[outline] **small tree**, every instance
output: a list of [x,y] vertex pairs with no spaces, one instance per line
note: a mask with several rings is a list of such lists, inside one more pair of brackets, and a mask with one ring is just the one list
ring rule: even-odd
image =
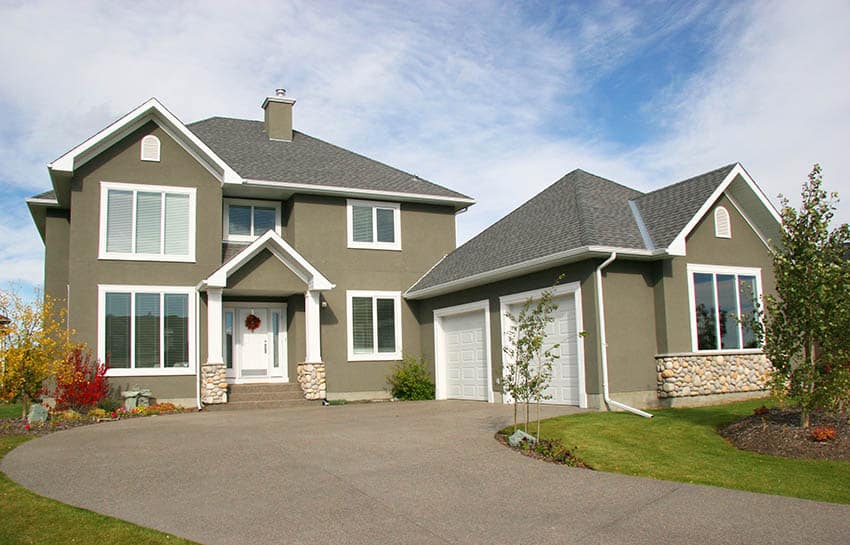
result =
[[0,398],[8,400],[19,400],[22,404],[22,416],[26,417],[30,401],[37,398],[44,386],[46,380],[65,372],[65,356],[72,347],[69,340],[69,333],[64,326],[65,310],[57,309],[51,297],[46,297],[40,302],[27,303],[19,294],[11,291],[0,291],[0,313],[8,317],[10,321],[5,330],[4,342],[0,344]]
[[552,398],[546,391],[551,379],[554,361],[559,357],[556,353],[557,344],[548,347],[544,346],[547,326],[554,321],[553,313],[557,308],[553,301],[552,290],[545,290],[537,300],[529,299],[524,303],[517,317],[507,311],[506,316],[513,323],[507,335],[509,340],[503,350],[506,356],[502,391],[514,400],[514,431],[517,427],[518,403],[524,403],[526,409],[524,429],[527,433],[530,417],[530,406],[533,401],[537,409],[537,438],[540,431],[540,404],[542,400]]
[[801,427],[809,428],[811,412],[816,409],[837,410],[847,401],[850,376],[850,266],[845,245],[850,239],[850,231],[845,223],[830,231],[838,197],[836,193],[828,193],[824,190],[820,166],[816,164],[802,188],[802,203],[799,211],[790,206],[788,200],[783,197],[781,215],[784,227],[781,244],[772,249],[777,296],[765,296],[763,319],[754,321],[754,328],[764,341],[764,351],[774,367],[773,390],[801,407]]

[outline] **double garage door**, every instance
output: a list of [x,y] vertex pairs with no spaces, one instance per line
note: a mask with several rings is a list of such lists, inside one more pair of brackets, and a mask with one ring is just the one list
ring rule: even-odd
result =
[[[486,325],[487,314],[484,309],[442,316],[441,321],[443,335],[442,354],[438,361],[445,365],[445,397],[450,399],[487,400],[489,387],[488,370],[491,364],[488,360]],[[560,356],[555,361],[552,379],[547,393],[552,397],[545,403],[576,405],[580,402],[577,321],[575,298],[573,294],[557,296],[554,301],[558,307],[554,315],[554,320],[546,330],[546,348],[559,344],[554,353]],[[509,305],[509,311],[516,316],[519,312],[522,303]],[[503,346],[493,346],[493,351],[501,351]]]

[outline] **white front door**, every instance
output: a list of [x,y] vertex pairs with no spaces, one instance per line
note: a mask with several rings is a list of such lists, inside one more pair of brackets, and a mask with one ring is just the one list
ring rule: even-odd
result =
[[223,340],[225,344],[223,352],[226,361],[228,378],[235,382],[250,382],[283,381],[287,379],[286,305],[257,303],[248,305],[231,304],[225,307]]

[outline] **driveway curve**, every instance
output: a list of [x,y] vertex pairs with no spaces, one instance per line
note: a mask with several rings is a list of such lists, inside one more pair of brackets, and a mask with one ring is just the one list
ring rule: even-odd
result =
[[[823,503],[568,468],[530,459],[496,444],[492,433],[512,420],[510,406],[451,401],[445,402],[389,403],[243,412],[217,412],[146,418],[86,427],[57,433],[24,444],[4,457],[2,469],[10,478],[45,496],[208,544],[391,543],[424,544],[453,543],[616,544],[696,543],[715,544],[850,543],[850,506]],[[547,417],[569,409],[551,409]]]

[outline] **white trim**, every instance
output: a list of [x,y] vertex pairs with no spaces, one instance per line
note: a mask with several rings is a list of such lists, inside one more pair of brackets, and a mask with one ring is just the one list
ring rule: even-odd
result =
[[[581,289],[580,282],[569,282],[571,283],[557,285],[553,287],[536,289],[499,297],[500,309],[500,349],[503,355],[503,379],[506,366],[505,362],[507,355],[503,352],[508,340],[508,334],[512,325],[507,315],[511,304],[523,303],[529,299],[538,300],[546,290],[551,291],[553,298],[572,294],[575,302],[577,360],[579,408],[587,408],[587,400],[585,371],[585,358],[583,342],[583,313],[581,299]],[[506,395],[505,402],[510,402]]]
[[[225,327],[224,315],[228,312],[233,313],[233,329],[232,366],[225,369],[228,384],[269,383],[289,383],[288,368],[288,312],[287,303],[282,303],[229,301],[222,304],[221,336],[220,347],[224,355]],[[268,342],[273,343],[273,336],[271,316],[275,311],[280,315],[278,341],[279,366],[275,369],[272,354],[269,360],[268,374],[264,376],[250,377],[241,377],[241,349],[244,332],[238,319],[238,310],[250,310],[259,308],[269,311],[269,319]],[[223,357],[222,362],[226,364]]]
[[445,331],[443,327],[443,319],[451,316],[484,310],[484,338],[487,375],[487,401],[493,404],[495,397],[493,386],[493,366],[491,348],[492,343],[491,336],[491,320],[489,304],[489,300],[485,300],[433,310],[434,328],[435,372],[436,400],[448,399],[447,390],[447,362],[444,357],[445,339]]
[[601,246],[583,246],[578,248],[552,254],[472,275],[426,288],[413,291],[409,288],[405,293],[405,298],[413,300],[428,298],[517,276],[597,256],[607,256],[614,252],[624,256],[630,256],[636,259],[653,259],[667,256],[665,249],[647,250]]
[[199,289],[218,288],[227,288],[227,278],[257,255],[264,249],[267,249],[304,282],[307,289],[319,291],[334,289],[334,285],[291,246],[276,233],[272,231],[268,231],[258,238],[199,284]]
[[[184,294],[188,296],[187,305],[188,324],[187,325],[189,366],[184,368],[112,368],[107,371],[107,377],[195,375],[197,367],[196,354],[196,321],[195,306],[191,303],[196,292],[195,288],[186,286],[155,286],[98,284],[97,320],[97,357],[101,362],[106,362],[105,343],[105,298],[107,293],[130,293],[130,361],[131,367],[135,362],[135,329],[134,325],[135,293],[156,293],[161,295],[160,312],[161,316],[160,333],[162,336],[164,315],[162,301],[163,294]],[[164,343],[160,342],[161,362],[163,361],[162,352],[164,348]]]
[[714,228],[716,238],[732,239],[732,234],[731,217],[727,209],[723,205],[718,205],[714,210]]
[[346,197],[388,199],[398,200],[408,202],[417,202],[439,204],[449,204],[463,207],[467,207],[476,203],[475,199],[463,197],[452,197],[414,193],[354,188],[342,186],[330,186],[254,179],[245,179],[243,185],[247,186],[270,187],[290,190],[302,193]]
[[155,98],[151,98],[49,164],[48,169],[53,172],[60,172],[72,175],[75,170],[124,137],[149,121],[153,121],[188,152],[197,159],[222,183],[242,183],[242,178],[193,133],[173,114]]
[[40,198],[31,197],[24,200],[29,204],[48,207],[55,207],[59,206],[58,200],[54,199],[50,199]]
[[[281,202],[272,200],[256,200],[232,198],[223,198],[222,217],[222,240],[228,242],[251,242],[257,239],[262,234],[255,234],[254,229],[254,209],[257,207],[275,209],[275,231],[278,235],[282,235]],[[250,229],[251,235],[234,235],[229,233],[229,209],[231,205],[244,206],[251,206]]]
[[[160,162],[161,154],[161,144],[160,140],[156,135],[149,134],[142,138],[140,145],[140,159],[143,161]],[[147,142],[153,142],[154,148],[150,150],[146,150]],[[150,151],[150,155],[146,155],[146,151]]]
[[[401,291],[351,290],[347,290],[346,295],[346,317],[347,349],[348,361],[397,361],[402,359],[403,350],[402,345]],[[373,352],[366,354],[355,354],[353,344],[352,299],[356,297],[367,297],[372,299],[373,327]],[[394,303],[395,333],[395,351],[391,353],[378,353],[378,344],[377,333],[378,329],[377,316],[377,299],[393,299]]]
[[208,340],[207,363],[218,364],[224,363],[223,350],[223,340],[221,336],[223,333],[223,308],[222,289],[211,289],[207,291],[207,336]]
[[[694,273],[751,276],[755,277],[756,291],[756,297],[760,304],[763,296],[761,268],[696,264],[687,264],[686,269],[688,288],[689,315],[691,338],[691,352],[702,355],[744,353],[763,353],[763,348],[748,349],[744,348],[738,348],[703,350],[698,350],[698,333],[695,315],[696,311],[695,304],[695,287],[693,277]],[[719,308],[717,297],[716,278],[713,284],[713,293],[715,300],[715,308]],[[743,345],[743,327],[739,323],[739,340]],[[719,320],[717,320],[717,343],[721,343],[719,328]],[[738,297],[736,288],[736,302]]]
[[682,256],[686,255],[686,238],[733,181],[739,176],[743,179],[769,212],[775,221],[781,225],[781,217],[767,197],[749,175],[740,163],[736,163],[727,176],[703,204],[686,225],[673,240],[667,249],[671,255]]
[[305,363],[322,363],[321,346],[321,309],[320,292],[309,290],[304,293],[305,301]]
[[629,200],[628,203],[633,216],[635,220],[644,243],[645,247],[650,250],[655,250],[656,248],[655,244],[638,208],[637,203],[633,200]]
[[261,107],[265,110],[269,102],[275,102],[292,105],[296,104],[296,100],[292,98],[286,97],[270,96],[265,98]]
[[[401,224],[400,204],[378,201],[371,201],[348,199],[346,203],[347,229],[347,247],[357,249],[368,249],[400,251],[402,249],[401,244]],[[353,206],[372,208],[372,242],[353,241]],[[381,242],[377,241],[377,209],[391,210],[393,213],[394,242]]]
[[[135,184],[101,181],[100,185],[99,218],[99,252],[98,259],[107,260],[151,261],[168,262],[196,262],[196,188],[169,186]],[[188,232],[188,254],[184,256],[160,254],[151,254],[111,252],[107,251],[108,190],[128,191],[133,193],[133,201],[131,215],[131,248],[135,250],[136,240],[136,196],[138,192],[166,193],[187,195],[189,199]],[[161,223],[160,236],[160,249],[164,252],[165,231]],[[161,207],[160,221],[165,222],[165,200],[163,196]]]

